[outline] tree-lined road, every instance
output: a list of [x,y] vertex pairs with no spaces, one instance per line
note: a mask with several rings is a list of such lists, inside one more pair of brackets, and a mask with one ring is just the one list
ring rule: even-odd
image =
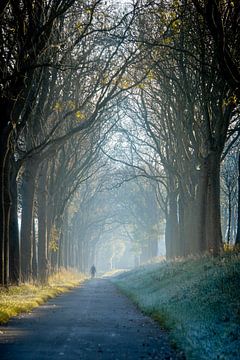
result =
[[11,320],[8,325],[0,328],[0,348],[1,360],[25,360],[66,359],[70,360],[89,359],[107,359],[178,359],[182,357],[174,353],[170,346],[166,335],[155,322],[141,313],[125,296],[121,294],[111,282],[105,279],[96,279],[86,283],[81,287],[52,300],[30,313]]

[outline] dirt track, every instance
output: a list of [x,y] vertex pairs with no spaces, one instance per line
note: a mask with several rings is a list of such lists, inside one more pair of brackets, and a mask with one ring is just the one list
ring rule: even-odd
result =
[[10,321],[8,325],[0,328],[0,360],[43,360],[47,359],[80,360],[137,359],[177,359],[176,355],[170,347],[165,333],[160,330],[156,323],[144,315],[123,295],[119,292],[111,282],[105,279],[96,279],[86,283],[81,287],[50,301],[44,305],[34,310],[31,314],[23,315]]

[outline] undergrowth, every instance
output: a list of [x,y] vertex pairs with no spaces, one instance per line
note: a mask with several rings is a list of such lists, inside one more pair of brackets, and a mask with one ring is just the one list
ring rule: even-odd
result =
[[6,323],[12,317],[24,312],[30,312],[34,308],[44,303],[49,299],[68,291],[77,286],[85,280],[86,276],[82,274],[76,273],[71,271],[61,270],[61,271],[51,276],[50,277],[47,285],[42,286],[34,284],[27,283],[16,286],[11,286],[8,288],[0,288],[0,324]]
[[164,327],[169,330],[171,340],[186,353],[187,359],[231,360],[240,358],[240,254],[226,254],[218,258],[208,257],[183,259],[172,262],[163,261],[158,263],[145,265],[135,270],[118,275],[113,280],[145,313],[153,317]]

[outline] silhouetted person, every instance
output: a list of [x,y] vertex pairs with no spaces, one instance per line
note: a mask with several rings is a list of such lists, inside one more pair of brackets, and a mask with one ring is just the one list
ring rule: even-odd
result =
[[93,265],[92,265],[90,270],[91,276],[93,279],[95,277],[96,271],[96,267]]

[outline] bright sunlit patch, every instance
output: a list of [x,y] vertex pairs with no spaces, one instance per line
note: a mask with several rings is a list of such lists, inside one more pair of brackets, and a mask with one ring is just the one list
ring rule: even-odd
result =
[[129,271],[129,269],[114,269],[112,270],[107,272],[102,275],[103,278],[112,277],[123,273],[127,271]]
[[4,323],[8,322],[9,318],[13,317],[21,313],[30,312],[34,308],[44,303],[49,299],[54,297],[62,293],[66,292],[84,282],[87,278],[86,276],[80,273],[73,272],[64,270],[61,270],[55,274],[50,277],[48,285],[44,286],[39,286],[32,284],[25,284],[18,286],[13,286],[6,289],[0,289],[0,323]]

